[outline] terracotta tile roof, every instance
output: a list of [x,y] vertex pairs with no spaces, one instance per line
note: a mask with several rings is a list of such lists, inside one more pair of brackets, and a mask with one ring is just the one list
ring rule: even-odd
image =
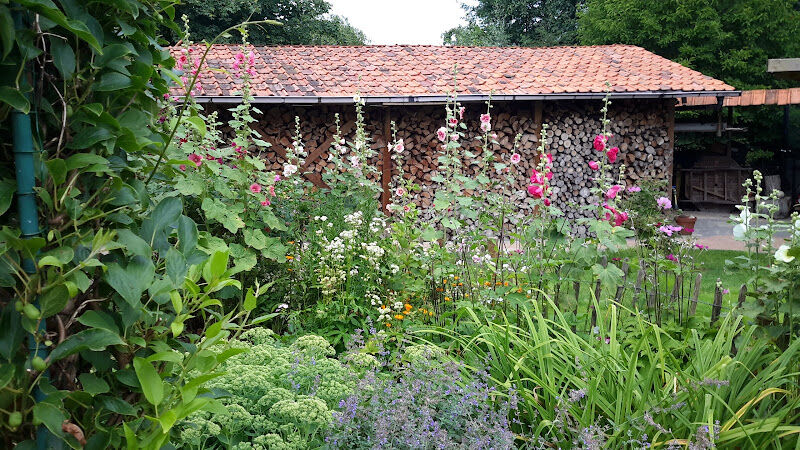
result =
[[[252,92],[257,97],[351,97],[357,90],[364,97],[442,96],[453,88],[452,68],[457,64],[458,95],[518,95],[533,96],[583,94],[603,95],[608,81],[613,94],[711,93],[718,91],[734,91],[733,87],[638,47],[626,45],[532,48],[507,47],[393,46],[254,46],[255,59]],[[230,72],[239,45],[213,45],[206,60],[209,67],[227,69],[227,71],[202,71],[201,80],[204,92],[198,97],[235,96],[239,87]],[[173,46],[170,51],[177,57],[182,49]],[[193,48],[193,55],[201,54],[202,47]]]
[[[754,90],[748,90],[742,91],[740,97],[726,97],[723,102],[723,106],[748,106],[771,105],[781,105],[800,104],[800,88],[790,88],[788,89]],[[716,98],[712,97],[690,97],[679,102],[678,107],[685,106],[698,106],[713,105],[717,104]]]

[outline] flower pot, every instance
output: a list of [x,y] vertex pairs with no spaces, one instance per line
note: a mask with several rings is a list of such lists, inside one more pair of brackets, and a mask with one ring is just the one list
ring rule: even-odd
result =
[[682,227],[680,234],[685,235],[690,235],[693,233],[695,225],[697,218],[693,216],[688,216],[683,215],[675,217],[675,221],[678,225]]

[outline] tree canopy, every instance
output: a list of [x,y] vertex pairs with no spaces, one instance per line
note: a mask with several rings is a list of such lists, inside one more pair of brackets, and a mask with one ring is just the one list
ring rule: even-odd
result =
[[639,45],[655,53],[722,80],[740,89],[761,88],[780,85],[766,70],[767,58],[800,57],[800,1],[794,0],[663,0],[659,1],[641,0],[588,0],[583,11],[579,15],[579,36],[582,44],[611,44],[618,43]]
[[[330,13],[331,6],[326,0],[183,0],[182,4],[176,7],[176,13],[178,17],[184,14],[189,18],[192,41],[211,40],[228,27],[250,20],[259,20],[268,19],[282,22],[282,26],[251,27],[249,31],[249,42],[258,45],[362,45],[367,41],[364,33],[350,25],[346,19]],[[236,41],[233,36],[226,41]]]
[[463,5],[467,13],[467,24],[447,31],[443,35],[444,42],[460,45],[506,45],[539,46],[569,45],[578,43],[576,11],[583,0],[480,0],[474,5]]

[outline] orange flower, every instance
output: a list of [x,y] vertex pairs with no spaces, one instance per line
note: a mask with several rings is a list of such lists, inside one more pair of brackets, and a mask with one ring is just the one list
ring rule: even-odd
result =
[[385,323],[386,327],[391,327],[391,323],[386,323],[386,325]]
[[401,320],[405,317],[402,314],[398,314],[393,317],[398,320]]
[[450,297],[444,297],[444,300],[448,302],[452,300],[451,299]]
[[292,260],[295,258],[291,255],[286,255],[286,259],[288,260]]
[[510,284],[507,282],[508,281],[504,282],[504,286],[508,286]]
[[412,309],[412,305],[411,305],[407,303],[404,306],[404,308],[408,311],[410,311]]

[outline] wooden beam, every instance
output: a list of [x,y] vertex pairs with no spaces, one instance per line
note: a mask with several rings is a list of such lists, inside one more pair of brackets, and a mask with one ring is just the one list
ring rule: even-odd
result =
[[[334,136],[332,135],[318,147],[311,150],[304,162],[302,169],[305,169],[324,153],[325,151],[329,149],[333,142]],[[353,129],[355,125],[355,121],[349,121],[342,126],[340,130],[341,134],[341,137],[343,137],[349,133]]]
[[385,211],[391,197],[390,186],[392,175],[392,161],[389,146],[391,142],[391,107],[386,107],[384,111],[384,144],[381,149],[382,161],[381,186],[382,187],[381,200],[381,210]]

